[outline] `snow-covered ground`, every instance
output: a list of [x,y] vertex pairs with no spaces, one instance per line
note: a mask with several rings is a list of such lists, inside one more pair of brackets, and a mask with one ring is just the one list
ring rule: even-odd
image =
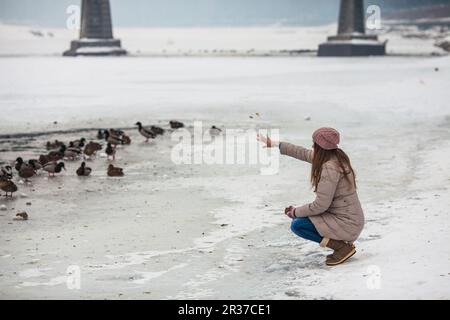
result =
[[[175,165],[171,160],[172,142],[169,134],[146,145],[135,129],[127,130],[133,140],[132,145],[119,148],[116,164],[126,170],[123,178],[106,178],[107,159],[100,157],[87,163],[94,169],[92,177],[81,179],[73,175],[80,162],[67,162],[67,172],[50,180],[43,175],[32,179],[32,185],[21,184],[14,200],[0,200],[8,209],[0,212],[0,298],[29,299],[41,298],[158,299],[199,298],[338,299],[353,298],[450,299],[450,188],[449,156],[450,152],[450,58],[400,57],[321,59],[313,57],[191,57],[66,58],[50,56],[0,57],[0,134],[88,128],[130,127],[137,121],[166,126],[169,119],[180,119],[190,126],[197,120],[227,128],[278,128],[283,140],[309,146],[313,129],[322,126],[334,126],[342,132],[342,148],[348,152],[357,171],[359,193],[367,219],[366,227],[356,244],[358,253],[346,264],[333,268],[324,266],[325,255],[329,252],[292,234],[282,208],[291,204],[302,204],[314,198],[308,182],[309,166],[293,159],[281,158],[278,175],[262,175],[256,165]],[[21,156],[27,159],[43,152],[44,142],[51,139],[68,140],[81,137],[94,138],[94,130],[78,133],[56,134],[16,141],[0,140],[0,161],[7,162]],[[80,289],[74,289],[66,282],[80,271]],[[30,217],[29,221],[13,221],[14,214],[25,209]]]

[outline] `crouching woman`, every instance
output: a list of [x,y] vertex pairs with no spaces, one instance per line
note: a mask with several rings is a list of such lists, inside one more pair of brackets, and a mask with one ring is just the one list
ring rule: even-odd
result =
[[285,214],[292,219],[291,230],[297,235],[305,239],[317,242],[323,247],[328,247],[334,252],[326,257],[326,264],[330,266],[341,264],[355,254],[356,250],[353,244],[360,234],[364,225],[364,214],[356,190],[355,174],[349,158],[344,151],[339,148],[340,134],[333,128],[321,128],[312,133],[313,145],[311,150],[285,142],[272,141],[269,137],[258,135],[258,140],[265,143],[267,147],[279,147],[281,153],[312,164],[310,179],[316,195],[315,200],[311,203],[296,207],[292,206],[285,209]]

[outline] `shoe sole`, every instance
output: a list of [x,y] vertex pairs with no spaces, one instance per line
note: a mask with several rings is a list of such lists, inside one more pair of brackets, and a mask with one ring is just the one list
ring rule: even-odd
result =
[[347,260],[355,254],[356,252],[355,248],[353,248],[353,250],[348,253],[344,258],[337,262],[332,263],[328,262],[326,262],[326,265],[331,266],[333,266],[341,264]]

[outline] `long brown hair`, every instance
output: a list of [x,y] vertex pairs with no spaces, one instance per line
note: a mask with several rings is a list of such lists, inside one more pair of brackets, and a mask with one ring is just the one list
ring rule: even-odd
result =
[[[345,179],[350,183],[353,182],[353,185],[356,189],[356,180],[355,173],[351,165],[350,159],[344,151],[338,148],[331,150],[326,150],[322,148],[316,143],[314,143],[314,153],[312,161],[311,176],[311,183],[314,188],[314,192],[316,192],[321,177],[323,164],[332,159],[334,159],[338,162]],[[353,181],[350,180],[350,175],[352,173]]]

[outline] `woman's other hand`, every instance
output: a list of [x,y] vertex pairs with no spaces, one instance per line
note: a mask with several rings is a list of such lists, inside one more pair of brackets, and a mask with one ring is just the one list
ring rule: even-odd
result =
[[290,206],[286,208],[285,209],[285,213],[288,217],[292,219],[297,218],[294,216],[294,212],[295,208],[294,206]]

